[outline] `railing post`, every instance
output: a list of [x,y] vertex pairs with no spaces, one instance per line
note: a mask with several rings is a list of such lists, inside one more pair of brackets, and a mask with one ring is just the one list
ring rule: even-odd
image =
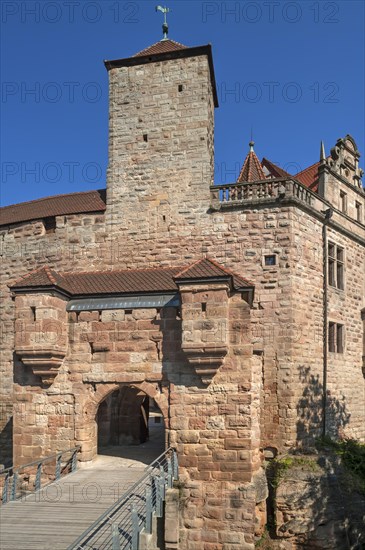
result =
[[35,481],[35,491],[39,491],[41,488],[41,482],[42,466],[42,462],[41,462],[37,465],[37,469]]
[[2,503],[4,504],[8,502],[8,498],[9,480],[10,472],[8,471],[5,476],[4,484],[2,494]]
[[165,474],[164,470],[162,466],[160,466],[160,476],[158,480],[160,497],[160,514],[159,518],[163,516],[163,503],[165,499],[166,481]]
[[157,476],[153,475],[151,477],[151,495],[152,511],[156,511],[157,509],[158,490],[158,486],[156,477]]
[[118,525],[117,523],[113,523],[111,524],[112,540],[112,550],[120,550],[119,531]]
[[161,518],[162,516],[162,504],[163,500],[162,498],[161,481],[161,477],[160,479],[159,477],[155,479],[156,495],[156,506],[155,513],[157,518]]
[[72,456],[71,467],[71,472],[72,472],[76,471],[77,467],[77,449],[73,452]]
[[176,450],[173,450],[173,470],[174,480],[178,480],[178,458]]
[[139,546],[139,523],[138,514],[134,506],[133,504],[131,507],[132,533],[131,550],[138,550]]
[[145,529],[148,534],[152,534],[152,494],[151,489],[147,486],[145,495],[146,501],[146,522]]
[[168,488],[171,488],[173,484],[173,479],[172,466],[171,459],[172,458],[168,457],[167,462],[167,475],[168,473],[167,480],[167,484]]
[[60,479],[61,471],[61,465],[62,453],[61,453],[57,456],[56,460],[55,475],[55,479],[56,481]]
[[18,472],[14,471],[13,470],[13,475],[11,493],[11,497],[10,497],[12,501],[16,500],[17,488],[18,476]]

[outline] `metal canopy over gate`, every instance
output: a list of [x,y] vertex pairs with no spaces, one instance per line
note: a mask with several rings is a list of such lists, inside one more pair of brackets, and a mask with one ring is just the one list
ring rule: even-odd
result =
[[107,297],[76,299],[69,301],[67,305],[67,311],[85,311],[117,309],[157,308],[168,307],[176,307],[180,305],[180,299],[178,294],[150,295]]

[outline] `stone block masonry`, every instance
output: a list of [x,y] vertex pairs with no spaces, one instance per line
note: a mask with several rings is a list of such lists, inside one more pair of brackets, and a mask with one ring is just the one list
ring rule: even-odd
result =
[[[365,258],[364,193],[360,184],[359,154],[352,138],[339,139],[331,156],[320,161],[316,191],[289,177],[214,187],[214,128],[215,86],[210,47],[189,48],[167,41],[140,57],[107,62],[110,88],[109,158],[106,205],[100,199],[95,211],[54,212],[54,224],[29,216],[0,227],[1,258],[1,330],[3,342],[0,369],[1,443],[13,434],[13,463],[17,465],[81,444],[81,461],[91,461],[100,443],[121,438],[109,412],[125,397],[118,413],[128,428],[122,435],[134,443],[144,436],[142,428],[134,429],[146,396],[155,400],[164,418],[167,444],[178,448],[181,479],[169,511],[179,509],[179,520],[169,532],[169,545],[180,550],[252,550],[265,521],[266,488],[261,468],[262,457],[309,445],[324,431],[331,436],[365,438],[364,325],[365,291]],[[61,274],[86,272],[86,278],[97,272],[145,269],[145,280],[154,268],[177,268],[182,271],[207,256],[215,261],[216,275],[175,278],[173,306],[100,306],[102,299],[146,299],[146,290],[82,293],[55,285],[35,285],[31,290],[18,287],[20,278],[45,265]],[[329,277],[328,244],[343,252],[334,259],[344,284],[324,284]],[[10,445],[1,445],[2,462],[11,462]],[[331,345],[328,339],[329,323],[339,328]],[[249,287],[234,286],[235,276],[247,279]],[[76,311],[69,308],[71,298],[80,302]],[[98,300],[99,305],[91,308],[89,300]]]

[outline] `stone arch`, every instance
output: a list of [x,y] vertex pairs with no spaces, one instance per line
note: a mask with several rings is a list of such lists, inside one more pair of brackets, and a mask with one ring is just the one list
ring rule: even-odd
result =
[[97,455],[97,441],[98,437],[96,420],[99,407],[104,400],[112,393],[117,390],[122,386],[127,386],[143,392],[149,397],[153,398],[161,411],[163,418],[165,429],[168,429],[168,401],[166,395],[162,392],[158,383],[143,382],[129,383],[124,382],[118,383],[108,383],[104,384],[90,385],[79,405],[75,420],[75,436],[76,444],[81,445],[80,461],[90,461]]

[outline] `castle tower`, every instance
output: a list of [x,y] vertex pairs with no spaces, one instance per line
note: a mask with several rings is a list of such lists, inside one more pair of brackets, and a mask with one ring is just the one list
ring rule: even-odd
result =
[[217,105],[217,98],[211,49],[210,45],[189,48],[169,39],[164,39],[130,58],[104,62],[109,74],[110,105],[109,124],[109,162],[107,184],[107,221],[111,229],[122,235],[127,242],[133,235],[134,247],[141,241],[155,241],[167,235],[191,234],[191,223],[209,209],[209,187],[213,184],[214,170],[214,109]]

